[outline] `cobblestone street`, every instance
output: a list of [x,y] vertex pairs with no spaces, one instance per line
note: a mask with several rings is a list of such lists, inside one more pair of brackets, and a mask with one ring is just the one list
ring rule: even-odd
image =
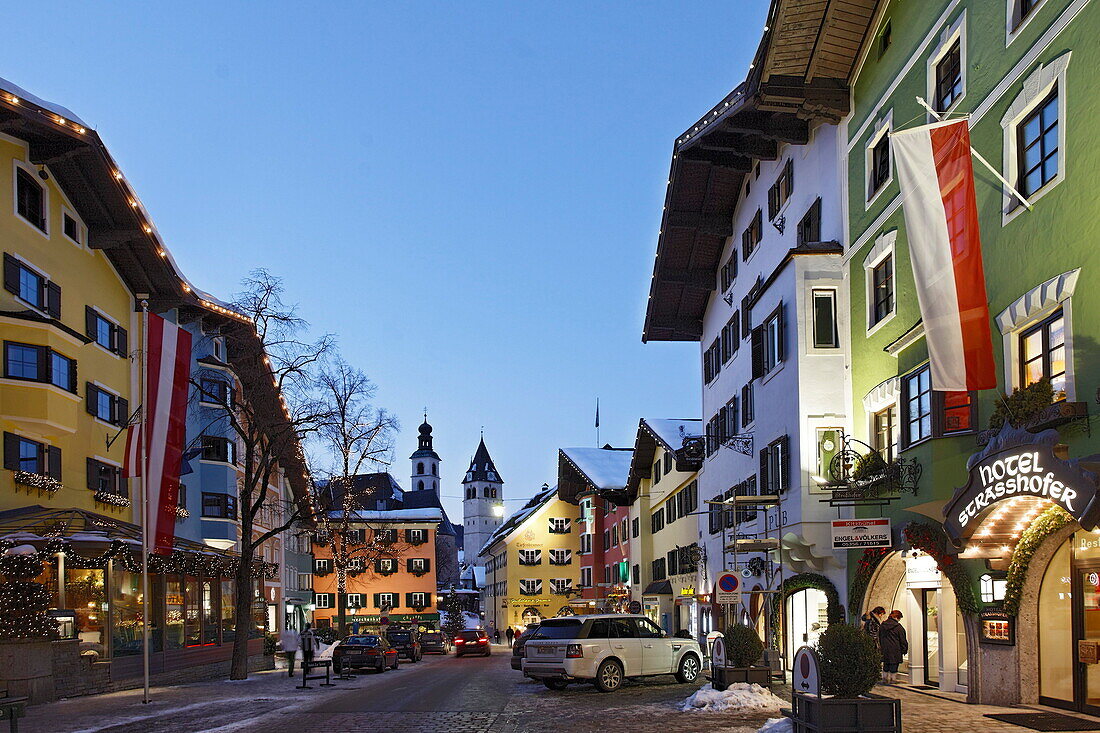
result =
[[[563,692],[553,692],[510,669],[506,650],[500,646],[491,658],[428,657],[416,665],[403,663],[399,670],[380,675],[364,674],[350,681],[335,681],[336,687],[297,690],[301,677],[290,680],[281,672],[259,673],[246,682],[213,681],[154,690],[153,703],[142,706],[140,690],[68,700],[31,708],[20,729],[27,733],[248,733],[277,730],[318,732],[375,729],[398,733],[441,731],[448,733],[540,733],[552,731],[601,731],[627,722],[636,733],[665,733],[672,730],[698,730],[746,733],[758,730],[768,716],[705,712],[681,712],[677,706],[698,687],[676,684],[670,677],[629,684],[615,694],[600,694],[588,685],[572,686]],[[981,731],[985,733],[1023,733],[1026,729],[983,717],[988,713],[1007,712],[1013,709],[963,704],[960,697],[896,687],[889,694],[902,698],[905,733],[947,733],[953,731]]]

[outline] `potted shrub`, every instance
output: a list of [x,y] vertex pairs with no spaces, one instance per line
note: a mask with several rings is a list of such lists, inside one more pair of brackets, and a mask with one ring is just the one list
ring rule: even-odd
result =
[[872,638],[856,627],[843,623],[837,623],[828,627],[822,634],[816,647],[819,663],[821,696],[794,691],[792,716],[795,731],[833,731],[872,730],[878,732],[901,731],[901,701],[869,693],[880,677],[881,656]]
[[762,656],[764,645],[754,629],[738,623],[726,630],[724,636],[726,651],[726,666],[712,670],[712,685],[716,690],[725,690],[733,683],[753,683],[770,688],[771,682],[771,669],[766,666],[756,665]]

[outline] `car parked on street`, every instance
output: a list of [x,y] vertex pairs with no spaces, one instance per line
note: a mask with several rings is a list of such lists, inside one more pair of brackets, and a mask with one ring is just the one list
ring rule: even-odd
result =
[[611,692],[619,689],[626,678],[643,677],[672,674],[683,684],[695,683],[702,669],[703,655],[699,643],[692,639],[670,637],[647,617],[640,615],[612,614],[590,615],[545,619],[535,633],[525,644],[522,668],[525,675],[542,680],[547,689],[560,690],[573,682],[592,682],[600,692]]
[[512,647],[512,654],[510,662],[512,669],[522,671],[522,663],[525,643],[538,629],[540,624],[529,624],[520,635],[515,638]]
[[422,653],[427,654],[432,653],[449,654],[451,645],[449,641],[443,633],[438,631],[426,631],[420,634],[420,641]]
[[385,630],[384,635],[389,644],[395,648],[400,656],[414,663],[419,662],[423,656],[419,633],[416,629],[404,627],[398,627]]
[[484,656],[490,656],[491,652],[488,636],[486,631],[479,629],[466,629],[456,633],[454,640],[456,656],[462,656],[470,654],[476,654]]
[[399,664],[398,653],[382,636],[363,634],[349,636],[339,642],[332,652],[333,671],[339,674],[348,669],[372,669],[383,673],[387,668],[397,669]]

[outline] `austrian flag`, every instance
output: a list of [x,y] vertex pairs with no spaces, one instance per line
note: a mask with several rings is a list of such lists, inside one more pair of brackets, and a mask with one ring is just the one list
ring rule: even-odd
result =
[[997,387],[978,223],[968,124],[965,119],[931,124],[891,134],[891,144],[899,180],[914,278],[929,353],[932,388],[938,391],[967,391]]

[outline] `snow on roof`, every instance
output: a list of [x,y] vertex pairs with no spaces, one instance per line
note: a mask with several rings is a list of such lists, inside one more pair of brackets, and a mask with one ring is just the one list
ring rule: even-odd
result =
[[663,443],[666,450],[677,450],[683,447],[683,437],[700,436],[704,433],[702,419],[663,419],[643,418],[643,423],[658,440]]
[[[358,510],[350,513],[350,517],[355,521],[380,522],[439,522],[443,520],[443,513],[441,509],[435,508],[420,508],[416,509],[404,509],[369,511],[365,510]],[[334,518],[341,518],[342,512],[338,511],[332,511],[329,515]]]
[[634,450],[630,449],[581,448],[562,448],[561,452],[566,456],[596,489],[605,490],[625,489]]
[[479,555],[494,543],[509,534],[520,525],[547,502],[557,494],[557,485],[553,487],[547,486],[534,495],[522,508],[510,517],[490,535],[479,551]]
[[64,107],[42,99],[34,95],[10,81],[0,78],[0,89],[9,94],[32,103],[32,104],[47,110],[68,120],[79,124],[85,127],[91,127],[78,117],[70,110]]

